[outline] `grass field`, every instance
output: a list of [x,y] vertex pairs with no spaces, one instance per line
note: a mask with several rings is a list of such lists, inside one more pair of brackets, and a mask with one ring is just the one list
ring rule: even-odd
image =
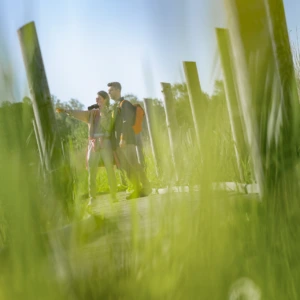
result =
[[[159,199],[150,197],[142,219],[136,202],[127,204],[131,217],[124,222],[124,216],[117,210],[111,220],[99,215],[96,219],[96,231],[107,233],[99,238],[100,246],[94,247],[87,238],[84,223],[80,223],[86,212],[82,196],[87,190],[87,175],[84,163],[84,151],[73,156],[71,162],[74,178],[73,186],[74,220],[67,220],[58,215],[49,215],[48,209],[53,201],[42,179],[36,150],[24,149],[23,138],[14,139],[18,131],[13,123],[8,123],[4,133],[2,126],[1,163],[1,187],[0,234],[1,252],[0,299],[61,299],[227,299],[229,295],[243,289],[262,297],[249,299],[297,299],[299,294],[298,281],[300,273],[298,256],[299,242],[297,238],[299,227],[296,215],[285,223],[269,217],[263,204],[250,196],[236,195],[213,191],[207,185],[198,193],[182,193],[166,195]],[[225,178],[234,171],[232,166],[233,152],[222,152],[221,157],[217,148],[210,155],[211,169],[200,170],[209,177],[191,178],[198,184]],[[56,230],[75,220],[76,234],[62,234]],[[148,173],[152,181],[156,181],[153,162],[146,145]],[[102,168],[99,173],[99,192],[108,189]],[[117,224],[130,224],[130,230],[115,230]],[[194,170],[192,163],[186,166],[187,170]],[[226,139],[221,137],[223,150]]]
[[[180,182],[176,182],[170,154],[166,146],[168,142],[165,128],[161,128],[162,177],[157,176],[149,142],[145,139],[145,151],[148,177],[155,188],[178,184],[200,187],[199,191],[158,195],[132,201],[125,201],[123,192],[121,202],[112,206],[105,197],[99,197],[97,207],[93,210],[86,207],[87,173],[85,166],[85,148],[75,148],[74,141],[66,139],[64,144],[69,151],[61,168],[48,173],[42,168],[32,126],[32,111],[29,103],[3,103],[0,112],[0,300],[29,299],[228,299],[249,299],[296,300],[300,299],[299,220],[299,157],[295,158],[290,165],[284,165],[290,148],[286,137],[274,151],[272,143],[263,143],[265,165],[271,166],[267,171],[266,183],[267,191],[262,197],[212,190],[212,183],[225,181],[240,182],[224,97],[207,109],[207,122],[200,155],[198,149],[182,131],[176,148],[182,158],[179,165]],[[250,158],[243,162],[243,170],[246,183],[255,182]],[[100,194],[108,191],[105,169],[101,168],[97,179]],[[7,83],[7,89],[18,89],[12,79],[12,74],[6,74],[12,81]],[[270,120],[261,118],[261,125],[265,130]],[[10,100],[8,93],[0,97]]]

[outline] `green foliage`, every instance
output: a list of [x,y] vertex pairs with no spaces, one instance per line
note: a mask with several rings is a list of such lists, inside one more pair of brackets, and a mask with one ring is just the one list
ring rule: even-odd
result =
[[139,100],[137,96],[133,94],[128,94],[130,93],[123,95],[124,98],[129,101],[133,104],[140,104],[143,108],[144,104],[143,101]]
[[[238,181],[239,178],[236,166],[236,158],[234,152],[234,147],[225,96],[224,86],[222,81],[216,81],[214,91],[211,96],[203,92],[201,101],[203,101],[206,107],[205,116],[206,121],[200,138],[202,141],[202,150],[207,152],[209,160],[214,165],[210,166],[212,170],[218,170],[213,176],[213,181]],[[180,143],[179,147],[181,147],[180,152],[185,154],[182,158],[181,173],[185,173],[184,178],[184,183],[189,183],[194,182],[195,177],[199,177],[201,173],[202,165],[198,150],[195,147],[196,142],[195,127],[193,120],[189,101],[189,97],[186,84],[177,83],[171,86],[174,99],[176,104],[175,108],[176,116],[179,126]]]
[[[63,139],[70,142],[72,148],[76,151],[80,151],[87,147],[88,128],[86,124],[80,121],[75,119],[76,118],[69,117],[65,114],[56,114],[56,118],[59,130]],[[54,96],[52,96],[52,100],[54,108],[60,108],[74,110],[84,110],[84,105],[77,100],[76,99],[72,99],[67,102],[62,102]]]
[[293,55],[295,71],[296,79],[298,91],[299,98],[300,96],[300,49],[299,40],[297,37],[297,40],[295,44],[291,46],[293,46]]
[[[15,228],[15,218],[19,217],[22,210],[26,214],[36,213],[43,208],[39,205],[43,202],[37,202],[37,197],[41,196],[41,190],[37,189],[32,189],[33,186],[41,186],[42,182],[38,175],[41,171],[37,145],[32,125],[33,112],[30,104],[25,103],[13,103],[5,102],[0,108],[0,138],[1,142],[0,151],[0,205],[1,209],[0,218],[0,247],[7,244],[12,238]],[[22,222],[26,222],[27,215],[24,216],[19,225],[22,226]],[[34,233],[26,232],[30,229],[27,226],[24,231],[31,235]],[[39,223],[39,217],[32,221]],[[40,225],[45,227],[45,223]],[[31,196],[34,200],[30,201]],[[30,224],[24,224],[25,227]]]
[[[85,169],[85,153],[87,141],[87,130],[86,125],[71,118],[57,115],[58,126],[65,140],[70,142],[76,197],[74,205],[76,223],[61,227],[60,216],[55,210],[51,218],[58,222],[57,228],[49,230],[49,202],[60,206],[45,187],[31,121],[33,116],[31,104],[27,98],[21,103],[2,102],[0,110],[0,281],[0,299],[202,299],[228,299],[233,290],[243,286],[253,295],[253,285],[261,295],[261,299],[298,299],[300,294],[299,281],[300,275],[299,254],[299,211],[297,205],[291,207],[291,215],[284,219],[279,207],[270,214],[266,205],[258,201],[256,196],[231,195],[223,192],[215,192],[210,189],[212,181],[233,181],[237,178],[234,165],[235,157],[226,104],[223,83],[218,81],[212,96],[206,95],[207,107],[204,146],[206,164],[199,159],[199,150],[195,145],[195,137],[185,84],[172,85],[176,108],[176,114],[180,127],[180,142],[175,146],[180,147],[183,163],[180,171],[185,183],[201,185],[200,191],[187,193],[171,193],[164,196],[152,196],[148,199],[115,204],[105,203],[100,205],[100,212],[82,220],[85,211],[80,195],[87,190],[87,173]],[[156,120],[156,130],[161,154],[166,159],[162,166],[165,174],[172,175],[167,133],[163,105],[159,99],[152,99]],[[144,139],[148,176],[157,188],[168,181],[156,176],[149,141]],[[82,104],[76,100],[63,103],[53,98],[55,106],[73,109],[83,109]],[[108,191],[105,169],[100,168],[98,178],[99,191]],[[297,199],[298,193],[286,188],[282,203],[290,203],[289,199]],[[253,180],[250,173],[249,180]]]
[[184,83],[178,83],[171,85],[171,88],[174,99],[176,104],[175,103],[176,118],[181,129],[186,130],[188,130],[188,128],[193,128],[193,122],[190,105],[189,102],[189,98],[186,84]]

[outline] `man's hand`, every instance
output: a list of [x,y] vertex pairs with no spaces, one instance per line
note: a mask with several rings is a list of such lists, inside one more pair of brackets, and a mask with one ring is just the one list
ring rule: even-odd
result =
[[122,139],[121,139],[119,144],[120,148],[124,148],[126,145],[126,141]]
[[65,113],[65,109],[60,108],[56,108],[56,112],[59,113]]

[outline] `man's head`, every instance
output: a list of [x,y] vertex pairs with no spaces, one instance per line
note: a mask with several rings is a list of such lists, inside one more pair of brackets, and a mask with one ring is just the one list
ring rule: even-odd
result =
[[119,100],[121,97],[121,90],[122,88],[120,83],[118,82],[111,82],[107,84],[108,88],[108,93],[111,99],[113,99],[115,101]]

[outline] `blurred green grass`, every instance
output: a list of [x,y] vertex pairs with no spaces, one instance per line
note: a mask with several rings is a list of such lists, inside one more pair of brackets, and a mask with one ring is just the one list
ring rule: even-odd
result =
[[[241,195],[230,196],[226,193],[213,191],[207,188],[200,192],[187,194],[181,193],[162,196],[162,200],[150,200],[149,209],[143,216],[150,223],[140,228],[131,228],[139,234],[135,239],[131,232],[113,231],[99,247],[90,253],[89,247],[80,236],[85,232],[79,229],[79,235],[75,240],[58,232],[50,237],[45,232],[49,231],[47,208],[48,196],[45,192],[41,178],[38,154],[34,142],[31,149],[24,148],[23,140],[14,137],[21,132],[14,122],[7,121],[6,126],[1,126],[1,237],[1,254],[0,299],[15,299],[21,297],[25,299],[103,299],[226,299],[232,284],[241,277],[251,278],[260,289],[264,299],[296,299],[299,292],[296,282],[299,277],[299,269],[297,257],[299,243],[296,237],[299,229],[296,220],[293,221],[294,230],[289,230],[289,223],[282,227],[278,235],[273,235],[268,239],[268,231],[272,231],[273,221],[267,219],[264,206],[255,199]],[[214,180],[228,178],[228,168],[233,175],[233,151],[219,151],[218,145],[224,150],[224,143],[231,143],[230,139],[224,138],[220,132],[213,141],[214,145],[209,157],[212,170],[201,170]],[[87,175],[84,164],[85,150],[71,154],[71,163],[76,173],[75,190],[78,222],[82,216],[82,200],[79,196],[86,191]],[[154,165],[151,159],[148,146],[146,149],[146,158],[149,177],[155,179]],[[101,167],[98,178],[100,191],[106,191],[105,170]],[[220,177],[220,165],[223,157],[224,165],[224,177]],[[196,174],[192,174],[195,183],[200,183]],[[143,223],[137,210],[136,212],[139,223]],[[116,226],[123,218],[117,215]],[[104,226],[106,220],[99,225],[98,231]],[[24,124],[28,124],[29,120],[24,118]],[[186,167],[192,168],[194,162],[190,161],[191,165]],[[31,160],[24,158],[30,156]]]
[[[181,148],[183,160],[181,171],[184,184],[203,186],[199,192],[170,194],[149,198],[146,210],[140,211],[138,202],[133,201],[123,205],[130,208],[130,214],[116,208],[115,217],[110,220],[100,215],[89,219],[97,232],[103,231],[96,241],[89,240],[89,233],[82,218],[86,213],[82,195],[87,193],[87,173],[85,169],[85,149],[73,140],[69,140],[73,178],[73,206],[74,214],[69,223],[53,210],[53,202],[60,212],[60,203],[53,198],[43,174],[31,125],[32,111],[28,103],[12,103],[12,99],[6,99],[0,110],[0,299],[196,299],[228,299],[233,283],[242,278],[252,279],[261,294],[261,299],[299,299],[300,292],[298,283],[300,278],[299,254],[299,211],[295,211],[283,220],[277,210],[271,218],[265,202],[259,202],[257,196],[233,194],[214,191],[210,188],[212,182],[225,181],[238,181],[238,174],[235,164],[235,157],[226,110],[225,101],[210,104],[205,150],[206,164],[200,164],[198,150],[188,145],[183,133]],[[146,141],[145,148],[148,177],[156,188],[166,184],[165,179],[156,177],[154,162],[150,152],[150,147]],[[99,192],[108,191],[105,169],[101,168],[98,175]],[[247,182],[254,181],[249,161],[244,163]],[[288,190],[281,201],[297,199],[298,195]],[[170,158],[166,150],[164,166],[170,165]],[[171,170],[165,169],[164,177],[172,176]],[[247,290],[251,288],[244,279]],[[15,89],[14,82],[10,82],[11,87]]]

